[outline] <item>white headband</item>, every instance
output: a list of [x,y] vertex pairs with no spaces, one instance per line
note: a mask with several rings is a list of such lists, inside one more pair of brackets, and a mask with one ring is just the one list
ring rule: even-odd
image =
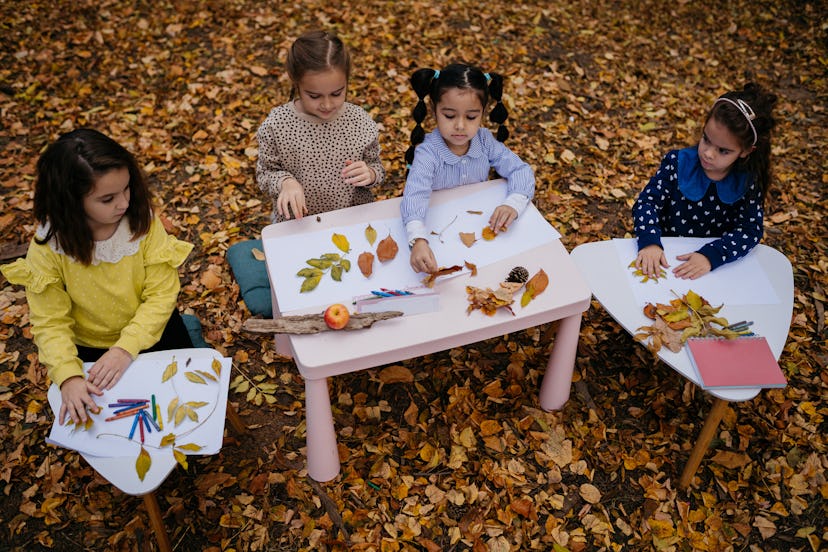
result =
[[755,113],[747,103],[740,99],[734,100],[720,96],[714,103],[714,107],[718,102],[726,102],[735,106],[745,117],[752,131],[754,139],[752,145],[755,146],[758,138],[757,132],[752,121],[755,117]]

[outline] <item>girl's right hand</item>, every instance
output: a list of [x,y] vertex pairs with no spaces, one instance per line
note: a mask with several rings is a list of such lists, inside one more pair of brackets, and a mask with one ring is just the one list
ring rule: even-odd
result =
[[282,183],[281,191],[278,196],[276,205],[277,213],[286,219],[290,218],[292,212],[297,220],[301,218],[307,213],[306,202],[304,192],[300,183],[296,180],[292,178],[287,178]]
[[415,272],[423,272],[431,274],[438,270],[437,262],[427,240],[423,239],[417,239],[412,248],[410,258],[410,265]]
[[635,267],[641,270],[643,274],[649,277],[654,278],[658,276],[661,267],[665,268],[669,267],[666,257],[662,248],[654,244],[646,247],[640,250],[635,262]]
[[96,404],[90,394],[102,395],[102,391],[97,387],[88,382],[83,376],[74,376],[64,381],[60,388],[62,400],[59,416],[59,423],[63,426],[67,413],[75,424],[84,423],[88,420],[86,412],[87,408],[94,413],[98,413],[101,409]]

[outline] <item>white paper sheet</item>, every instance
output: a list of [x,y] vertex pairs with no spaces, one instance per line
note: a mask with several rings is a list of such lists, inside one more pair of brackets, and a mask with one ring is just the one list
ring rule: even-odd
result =
[[[279,263],[271,263],[271,278],[281,313],[339,302],[349,304],[354,296],[363,295],[382,288],[398,289],[419,285],[426,275],[415,273],[410,266],[406,234],[400,217],[369,222],[379,236],[372,247],[365,237],[366,223],[327,229],[323,231],[282,237],[265,243],[265,252],[268,258],[277,258]],[[466,261],[481,268],[502,258],[539,246],[560,235],[531,204],[511,227],[491,241],[482,240],[481,234],[492,212],[506,197],[506,185],[491,187],[466,197],[429,208],[426,225],[430,232],[442,232],[442,236],[430,235],[429,242],[439,266],[463,265]],[[331,241],[333,233],[343,234],[348,239],[351,249],[347,257],[351,262],[351,270],[343,274],[341,282],[334,281],[327,273],[312,292],[300,293],[302,278],[295,275],[301,268],[308,267],[306,261],[326,253],[341,253]],[[369,251],[375,255],[378,242],[390,234],[398,245],[399,251],[392,261],[381,263],[375,258],[371,278],[365,279],[357,265],[357,259],[362,252]],[[474,233],[478,240],[469,248],[460,241],[459,232]],[[467,211],[480,211],[482,214],[472,214]]]
[[744,305],[777,304],[779,300],[769,280],[760,266],[753,251],[738,261],[726,264],[695,280],[682,280],[672,275],[672,269],[682,262],[675,258],[681,254],[696,251],[713,238],[668,238],[662,238],[665,255],[670,266],[666,269],[667,277],[641,283],[642,277],[633,275],[634,270],[628,266],[638,254],[636,239],[613,239],[618,255],[617,259],[627,276],[629,285],[639,305],[643,306],[647,303],[667,303],[691,290],[708,300],[711,304]]
[[[137,428],[131,440],[127,439],[133,423],[133,416],[113,421],[104,421],[116,409],[106,406],[116,403],[117,399],[150,399],[154,393],[163,417],[163,429],[159,433],[153,426],[151,434],[145,429],[145,447],[152,457],[158,454],[172,454],[172,447],[159,448],[162,436],[175,433],[177,446],[192,443],[203,447],[198,451],[181,450],[186,454],[208,455],[217,453],[221,447],[225,421],[227,394],[231,369],[231,360],[216,353],[211,356],[201,356],[188,362],[188,357],[175,356],[178,368],[176,375],[162,384],[162,374],[171,361],[172,357],[153,360],[138,359],[131,364],[117,384],[100,397],[93,396],[97,405],[102,407],[101,412],[93,416],[94,422],[89,430],[73,430],[73,426],[59,424],[58,415],[62,400],[57,386],[51,385],[48,395],[55,419],[47,442],[93,456],[108,457],[137,457],[141,447],[140,432]],[[176,396],[181,403],[204,401],[208,404],[194,409],[198,416],[197,422],[187,417],[177,426],[168,420],[167,407]],[[221,364],[221,375],[216,382],[206,379],[207,384],[198,384],[187,379],[186,372],[200,371],[216,376],[210,364],[215,357]],[[92,367],[92,363],[85,363],[85,371]]]

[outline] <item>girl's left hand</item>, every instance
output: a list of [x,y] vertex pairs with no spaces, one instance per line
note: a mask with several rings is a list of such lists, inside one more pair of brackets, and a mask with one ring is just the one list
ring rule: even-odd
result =
[[507,229],[510,224],[517,218],[517,211],[513,208],[507,205],[500,205],[493,212],[489,220],[489,226],[496,234]]
[[132,357],[127,351],[118,347],[112,347],[99,358],[90,369],[88,375],[88,381],[99,388],[104,389],[111,389],[120,379],[125,371],[132,362]]
[[694,280],[706,274],[711,271],[711,265],[707,257],[702,254],[697,252],[679,255],[675,258],[680,261],[686,261],[673,269],[673,274],[680,279],[689,279]]
[[349,160],[350,161],[346,161],[346,165],[341,174],[345,182],[357,186],[369,186],[375,181],[376,177],[374,171],[362,160],[354,162]]

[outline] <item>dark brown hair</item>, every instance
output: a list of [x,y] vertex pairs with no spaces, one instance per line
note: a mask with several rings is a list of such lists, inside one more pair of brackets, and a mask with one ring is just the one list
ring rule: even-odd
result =
[[286,67],[287,72],[293,84],[291,98],[295,94],[297,85],[306,73],[331,69],[338,69],[344,72],[347,81],[350,75],[351,63],[349,50],[341,40],[335,34],[320,30],[313,30],[305,33],[295,40],[288,52]]
[[418,101],[412,113],[416,125],[411,134],[411,144],[405,154],[405,161],[409,165],[413,162],[415,149],[424,139],[425,133],[421,125],[427,114],[425,99],[428,95],[434,110],[446,91],[452,89],[471,90],[477,95],[485,111],[490,96],[496,103],[489,116],[490,120],[498,125],[496,139],[502,142],[506,140],[509,134],[505,123],[508,113],[502,102],[503,80],[502,76],[496,73],[484,73],[480,68],[456,62],[439,71],[428,68],[418,69],[412,74],[410,81],[413,89],[417,95]]
[[[758,84],[748,82],[741,91],[733,91],[723,94],[714,104],[707,116],[705,123],[711,118],[727,127],[739,141],[743,150],[752,151],[746,158],[739,158],[734,169],[751,173],[758,184],[763,201],[771,182],[770,162],[772,130],[776,124],[771,112],[777,100],[776,96],[766,91]],[[731,102],[737,103],[740,101],[748,105],[748,115]],[[748,118],[751,110],[753,118]]]
[[37,174],[34,197],[34,217],[43,226],[49,225],[46,235],[34,240],[39,244],[44,244],[54,238],[65,253],[85,265],[91,264],[95,245],[92,233],[87,220],[83,204],[84,198],[93,190],[96,180],[104,174],[114,169],[127,168],[130,176],[129,183],[130,201],[125,215],[134,239],[147,233],[152,222],[151,197],[144,175],[133,156],[123,147],[111,138],[95,130],[83,128],[62,135],[44,151],[37,163]]

